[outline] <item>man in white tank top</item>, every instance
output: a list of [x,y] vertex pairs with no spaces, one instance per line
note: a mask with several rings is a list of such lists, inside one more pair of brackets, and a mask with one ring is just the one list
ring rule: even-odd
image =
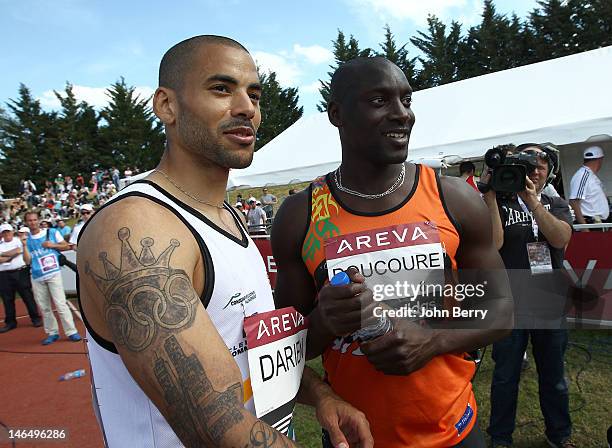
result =
[[[248,362],[244,350],[243,317],[275,308],[261,258],[246,232],[244,219],[223,202],[229,170],[248,167],[252,161],[256,132],[261,120],[259,100],[262,93],[256,67],[248,51],[234,40],[217,36],[197,36],[175,45],[163,56],[159,73],[159,86],[153,98],[154,112],[165,125],[167,147],[156,170],[144,180],[130,185],[95,213],[81,232],[78,257],[80,303],[87,329],[96,409],[107,446],[205,447],[292,447],[294,442],[253,415]],[[371,448],[373,444],[365,416],[338,398],[312,371],[305,369],[300,391],[301,401],[315,405],[321,425],[332,432],[334,446],[348,448],[348,442]]]

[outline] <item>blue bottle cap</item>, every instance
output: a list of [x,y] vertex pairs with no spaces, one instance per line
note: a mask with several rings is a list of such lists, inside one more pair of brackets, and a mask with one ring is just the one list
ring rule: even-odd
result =
[[333,276],[330,282],[331,286],[336,286],[347,285],[351,283],[350,279],[347,273],[343,271],[341,271]]

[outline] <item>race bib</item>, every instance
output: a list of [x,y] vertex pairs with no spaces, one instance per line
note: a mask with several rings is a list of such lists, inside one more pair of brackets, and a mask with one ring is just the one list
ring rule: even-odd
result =
[[59,269],[57,258],[54,254],[51,254],[40,257],[39,261],[41,268],[43,274]]
[[553,272],[550,250],[545,242],[534,242],[530,243],[527,243],[527,250],[531,272],[534,275]]
[[373,291],[375,301],[416,297],[423,295],[435,295],[426,290],[428,286],[444,286],[444,250],[440,240],[439,231],[433,222],[417,222],[375,229],[333,237],[325,241],[325,249],[329,279],[339,272],[354,266],[365,278],[367,286]]
[[244,325],[248,346],[248,359],[256,416],[280,432],[291,437],[291,422],[297,393],[299,389],[306,358],[307,319],[292,307],[252,315],[244,319]]

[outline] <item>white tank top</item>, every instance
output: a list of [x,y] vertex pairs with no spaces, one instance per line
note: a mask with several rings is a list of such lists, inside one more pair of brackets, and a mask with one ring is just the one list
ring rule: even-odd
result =
[[[201,299],[212,321],[240,369],[245,393],[245,408],[255,414],[250,386],[246,339],[243,330],[243,320],[245,316],[272,310],[274,305],[270,284],[261,255],[246,231],[236,212],[226,203],[226,208],[232,213],[243,237],[239,239],[218,227],[199,212],[171,195],[160,187],[150,181],[139,181],[128,186],[115,195],[105,206],[126,197],[141,197],[143,201],[152,201],[170,210],[189,228],[199,245],[205,265],[205,287]],[[92,330],[83,312],[83,319],[87,328],[87,343],[92,373],[92,387],[94,408],[107,445],[114,448],[133,447],[169,448],[183,446],[169,424],[131,376],[111,342],[103,339]],[[137,243],[130,242],[138,254]],[[81,234],[87,230],[85,225]],[[161,252],[165,248],[157,248]],[[155,257],[160,255],[154,251]]]

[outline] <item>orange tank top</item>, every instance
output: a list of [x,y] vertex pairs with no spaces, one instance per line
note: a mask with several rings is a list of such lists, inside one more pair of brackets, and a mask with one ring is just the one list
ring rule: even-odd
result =
[[[322,355],[328,383],[338,395],[365,413],[370,423],[376,447],[392,448],[409,447],[447,448],[457,444],[469,434],[476,420],[477,409],[471,383],[476,365],[463,354],[447,354],[435,357],[421,369],[407,376],[386,375],[374,369],[359,349],[359,341],[337,339]],[[455,255],[459,244],[459,232],[447,211],[441,194],[439,180],[435,172],[429,167],[416,164],[416,175],[413,189],[402,203],[393,209],[376,215],[359,213],[347,210],[329,188],[330,175],[318,178],[311,185],[311,219],[302,248],[302,258],[318,289],[327,281],[324,241],[335,236],[413,222],[433,222],[439,230],[439,236],[452,265],[456,269]]]

